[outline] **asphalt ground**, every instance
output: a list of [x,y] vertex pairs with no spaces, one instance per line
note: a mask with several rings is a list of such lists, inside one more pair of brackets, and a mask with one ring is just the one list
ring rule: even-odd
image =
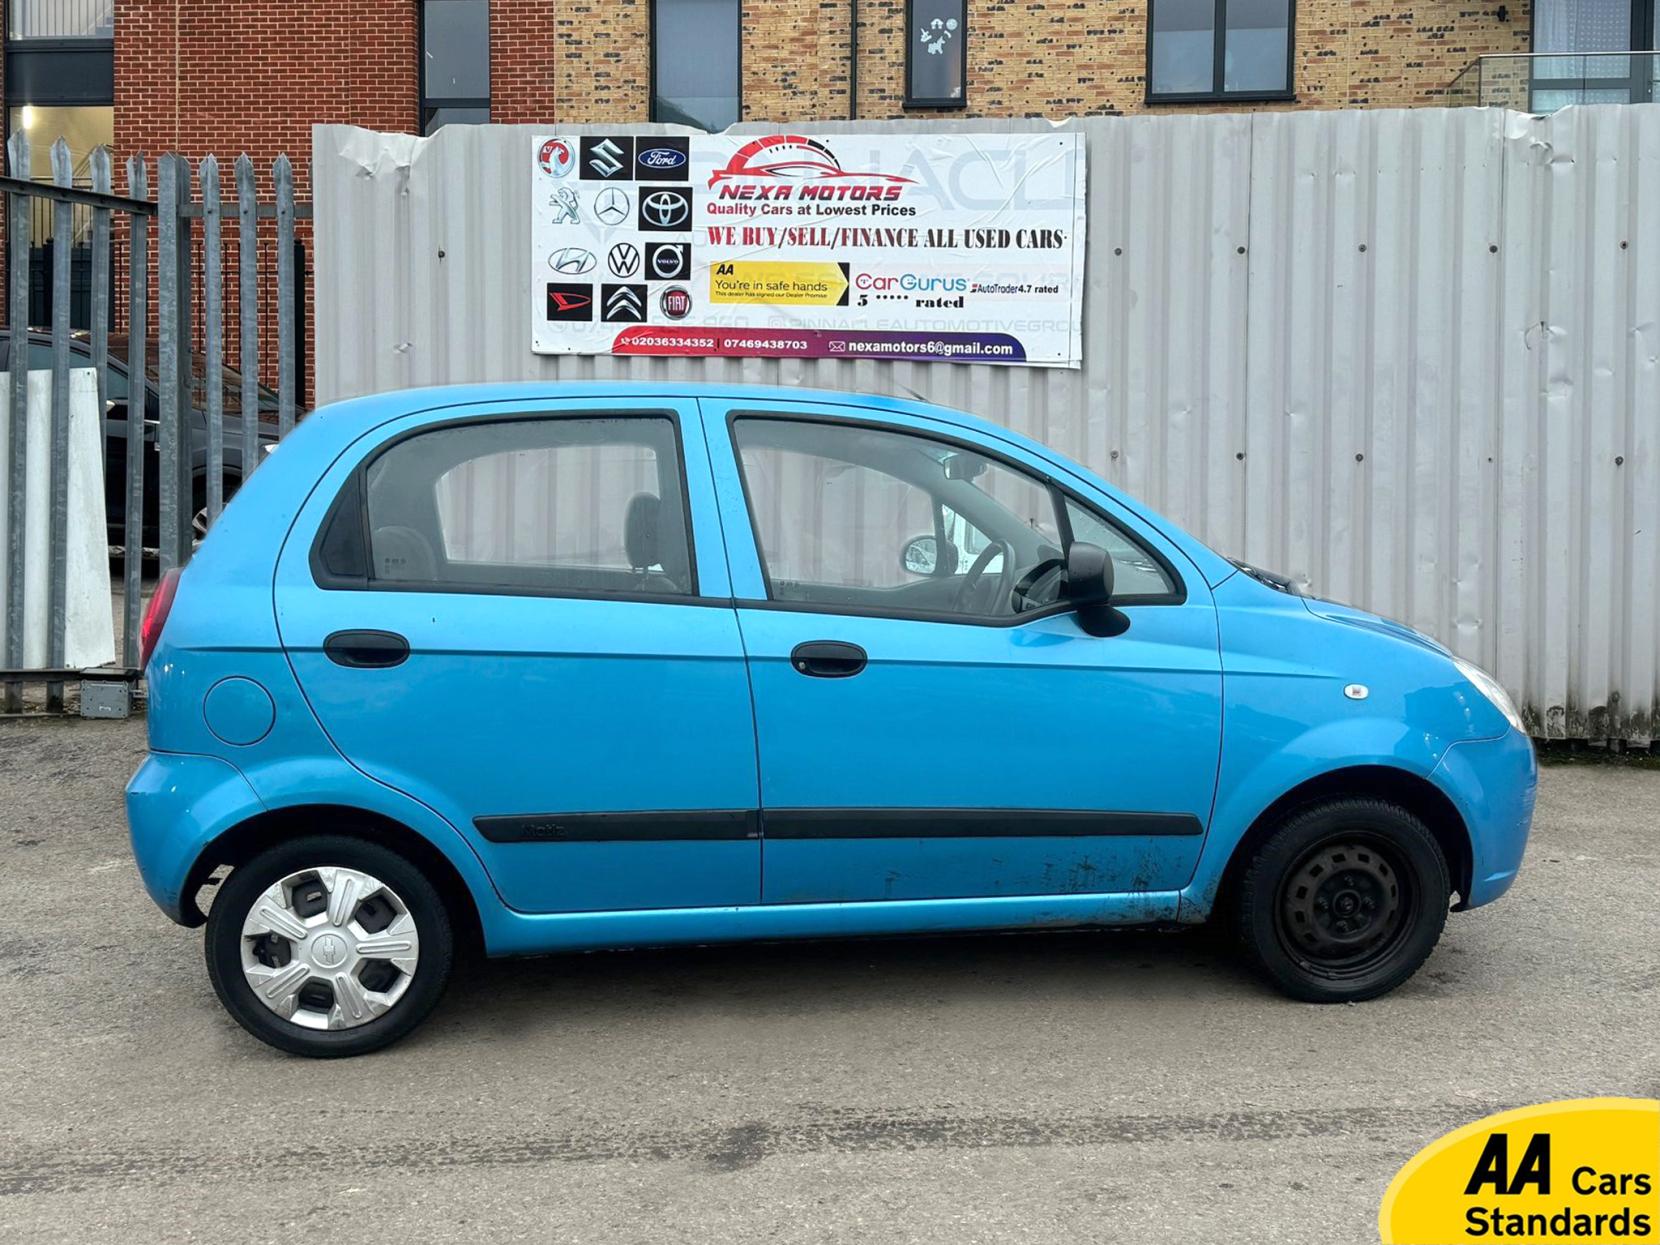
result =
[[1660,767],[1547,766],[1528,861],[1510,897],[1455,917],[1425,970],[1386,1000],[1325,1008],[1286,1002],[1238,966],[1221,940],[1203,933],[1081,933],[684,949],[464,964],[435,1016],[398,1047],[363,1059],[320,1063],[281,1055],[249,1038],[221,1011],[206,981],[199,932],[172,927],[143,894],[127,848],[120,791],[143,751],[142,721],[0,723],[0,1239],[11,1241],[841,1241],[1375,1242],[1377,1203],[1391,1175],[1416,1149],[1447,1130],[1504,1107],[1593,1094],[1660,1096]]

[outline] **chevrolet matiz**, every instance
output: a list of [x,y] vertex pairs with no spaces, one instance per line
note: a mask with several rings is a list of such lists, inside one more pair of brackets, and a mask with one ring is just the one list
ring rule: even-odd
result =
[[1288,995],[1312,1002],[1364,1001],[1403,983],[1433,951],[1448,912],[1492,902],[1512,885],[1530,825],[1536,776],[1533,748],[1509,699],[1492,677],[1406,626],[1301,593],[1280,577],[1228,560],[1080,466],[993,423],[919,403],[840,393],[667,384],[483,386],[398,392],[331,405],[305,420],[254,472],[184,571],[163,578],[142,625],[150,751],[126,791],[132,844],[148,893],[180,925],[204,925],[207,974],[230,1015],[268,1044],[310,1056],[365,1053],[410,1032],[437,1004],[459,943],[499,956],[718,941],[1229,921],[1247,957]]

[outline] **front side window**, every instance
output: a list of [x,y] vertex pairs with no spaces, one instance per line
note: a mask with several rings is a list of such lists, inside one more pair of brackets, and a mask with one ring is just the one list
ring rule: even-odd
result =
[[[734,420],[734,439],[771,600],[801,605],[961,618],[965,621],[1006,621],[1061,601],[1065,549],[1078,526],[1077,538],[1100,544],[1115,556],[1115,572],[1127,577],[1119,596],[1168,596],[1173,583],[1155,558],[1116,527],[1035,476],[1004,462],[924,436],[849,425],[750,417]],[[1153,579],[1140,576],[1142,564],[1151,567]]]
[[375,585],[463,590],[591,595],[692,595],[696,587],[677,436],[672,420],[657,415],[474,423],[428,431],[396,443],[368,465],[362,483],[366,516],[359,513],[350,487],[319,542],[324,573],[348,577],[366,573],[351,549],[354,527],[368,530],[367,578]]
[[652,11],[651,121],[688,125],[715,133],[740,120],[741,78],[740,70],[741,0],[654,0]]
[[8,39],[14,41],[32,39],[112,39],[114,31],[114,0],[9,0]]
[[1292,0],[1150,0],[1148,100],[1155,101],[1286,98],[1291,92]]

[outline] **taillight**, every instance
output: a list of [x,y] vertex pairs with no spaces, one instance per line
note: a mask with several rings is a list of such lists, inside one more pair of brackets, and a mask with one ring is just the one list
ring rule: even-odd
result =
[[147,666],[165,625],[175,597],[181,570],[174,567],[163,574],[149,602],[141,624],[140,637],[139,670],[144,670]]

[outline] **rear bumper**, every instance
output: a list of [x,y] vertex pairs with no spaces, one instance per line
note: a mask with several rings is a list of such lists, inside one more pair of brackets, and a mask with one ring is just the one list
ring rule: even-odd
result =
[[1511,886],[1520,867],[1531,825],[1537,789],[1537,766],[1531,739],[1513,729],[1498,739],[1461,742],[1448,748],[1432,777],[1456,804],[1470,833],[1472,850],[1471,884],[1462,908],[1476,908],[1501,897]]
[[186,883],[205,846],[226,829],[263,809],[261,802],[242,774],[226,761],[204,755],[150,752],[126,787],[126,806],[132,850],[148,894],[170,919],[182,925],[197,926],[204,920],[191,895],[185,894]]

